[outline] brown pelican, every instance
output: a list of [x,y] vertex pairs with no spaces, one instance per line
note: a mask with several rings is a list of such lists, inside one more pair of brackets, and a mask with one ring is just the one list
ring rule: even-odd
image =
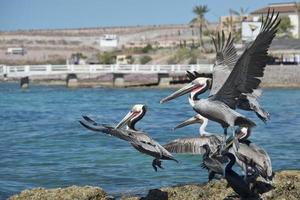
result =
[[175,129],[183,127],[192,124],[196,123],[200,123],[201,125],[199,130],[200,136],[201,137],[189,137],[176,139],[164,145],[163,145],[169,152],[176,153],[184,153],[199,154],[203,154],[207,152],[204,148],[204,145],[207,144],[212,152],[216,152],[219,145],[221,145],[223,140],[222,136],[206,132],[205,128],[206,128],[208,121],[208,119],[203,117],[199,114],[196,114],[195,116],[181,123],[174,128]]
[[236,130],[234,137],[230,138],[226,141],[226,146],[220,149],[220,145],[222,145],[223,137],[218,135],[208,134],[205,129],[208,123],[206,118],[202,117],[201,115],[197,114],[197,115],[176,126],[176,128],[186,126],[190,124],[197,123],[201,123],[200,132],[200,137],[176,139],[163,146],[172,153],[185,153],[202,154],[207,152],[207,149],[203,149],[205,144],[209,147],[210,157],[215,160],[221,163],[226,162],[226,159],[218,154],[221,151],[228,151],[232,153],[236,156],[236,161],[237,163],[245,173],[245,180],[250,176],[252,178],[258,175],[262,176],[266,181],[272,180],[273,175],[271,161],[269,156],[265,150],[246,139],[251,135],[251,129],[246,127],[242,127]]
[[268,154],[264,149],[260,147],[248,140],[245,140],[241,142],[233,142],[233,144],[231,148],[229,148],[229,152],[233,153],[236,157],[237,162],[241,167],[245,173],[246,177],[250,175],[254,177],[254,176],[257,177],[259,175],[267,181],[271,181],[273,177],[274,173],[273,175],[271,160]]
[[[270,117],[269,113],[262,108],[259,102],[259,97],[260,97],[262,93],[262,89],[254,89],[252,93],[242,94],[239,97],[237,104],[237,108],[248,111],[254,111],[258,118],[259,118],[265,123],[267,122],[266,121],[270,119]],[[215,64],[213,68],[213,81],[210,81],[210,88],[211,88],[209,96],[214,95],[221,87],[230,74],[232,70],[231,66],[223,65],[219,65]],[[216,55],[216,60],[218,59],[218,55],[224,52],[226,52],[226,49],[233,49],[235,53],[235,48],[233,45],[233,39],[231,38],[231,34],[230,34],[227,41],[223,47],[216,47],[217,57]],[[186,76],[187,75],[190,81],[192,81],[199,77],[203,77],[204,76],[200,74],[195,71],[192,73],[188,71],[187,72]],[[222,44],[224,44],[224,36],[224,32],[222,32]],[[218,33],[218,40],[219,40],[218,44],[220,45],[220,37]],[[214,40],[213,39],[215,46],[216,45]],[[237,56],[236,54],[233,55]]]
[[[276,16],[274,16],[274,10],[270,17],[268,12],[267,19],[263,21],[260,32],[252,44],[247,47],[246,49],[236,62],[230,74],[220,89],[215,94],[210,96],[206,99],[200,99],[197,97],[207,89],[209,83],[208,78],[197,78],[191,82],[191,83],[175,92],[167,97],[162,99],[161,103],[165,102],[183,95],[190,92],[189,102],[195,111],[205,117],[221,124],[224,129],[224,133],[227,134],[227,128],[231,126],[234,131],[234,126],[243,126],[251,128],[251,127],[255,126],[255,123],[234,110],[237,106],[239,102],[239,97],[244,94],[253,93],[253,90],[258,88],[261,81],[259,78],[263,76],[265,67],[269,59],[268,54],[268,49],[277,31],[277,28],[280,22],[278,19],[278,12]],[[217,61],[219,65],[225,65],[228,61],[226,55],[221,62]]]
[[[231,32],[226,42],[225,41],[225,35],[222,30],[222,38],[218,32],[217,39],[217,43],[215,38],[211,38],[215,47],[216,53],[216,62],[214,66],[212,75],[213,77],[212,88],[209,95],[215,95],[223,85],[230,74],[232,70],[238,59],[237,53],[235,48],[233,44],[234,40],[231,36]],[[237,108],[245,110],[253,110],[260,119],[265,122],[269,119],[269,113],[264,110],[259,104],[258,99],[261,94],[261,89],[254,89],[252,93],[241,94],[238,99]]]
[[[163,160],[173,160],[178,162],[168,151],[157,142],[150,137],[149,137],[147,133],[140,131],[136,130],[135,125],[138,121],[142,119],[146,112],[146,106],[138,104],[133,106],[131,110],[120,122],[116,127],[113,127],[105,125],[101,125],[97,123],[93,120],[86,116],[83,116],[84,120],[79,121],[82,125],[90,130],[100,132],[117,137],[128,142],[136,149],[140,152],[151,156],[155,158],[152,163],[154,170],[157,171],[157,167],[162,168],[160,159]],[[127,129],[122,128],[127,125]]]

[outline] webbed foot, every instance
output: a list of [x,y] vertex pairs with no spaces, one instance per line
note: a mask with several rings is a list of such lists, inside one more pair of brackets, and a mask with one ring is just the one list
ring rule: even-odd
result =
[[157,159],[154,159],[152,163],[152,167],[153,167],[155,171],[157,171],[157,167],[161,168],[159,169],[165,169],[161,166],[162,162],[162,161],[156,158]]

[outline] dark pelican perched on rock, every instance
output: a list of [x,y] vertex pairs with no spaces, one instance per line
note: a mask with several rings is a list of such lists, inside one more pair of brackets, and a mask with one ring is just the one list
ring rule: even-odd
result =
[[236,157],[231,153],[226,152],[228,153],[223,154],[228,157],[230,161],[229,162],[226,166],[224,172],[224,177],[226,180],[228,184],[240,197],[244,198],[248,198],[253,196],[253,192],[250,189],[249,185],[245,180],[244,178],[243,178],[232,169],[232,168],[236,161]]
[[[159,102],[163,103],[183,95],[190,92],[189,101],[195,111],[205,117],[221,124],[224,129],[224,133],[227,134],[227,128],[231,127],[234,135],[234,126],[241,126],[250,128],[255,126],[255,123],[239,113],[235,111],[239,103],[241,96],[245,94],[252,94],[254,90],[258,88],[261,81],[259,78],[263,77],[265,67],[269,59],[268,54],[268,49],[274,37],[275,37],[280,20],[278,20],[278,12],[275,16],[273,10],[272,14],[268,13],[267,18],[263,20],[260,32],[254,41],[248,46],[240,57],[236,61],[231,57],[236,52],[229,50],[224,52],[216,61],[216,65],[229,65],[234,62],[234,66],[230,74],[226,80],[215,94],[211,95],[206,99],[200,99],[197,97],[208,89],[209,82],[208,78],[199,77],[192,81],[191,83],[175,92],[167,97],[163,99]],[[221,45],[225,49],[232,43],[228,41],[225,46]]]
[[229,159],[229,161],[224,168],[224,164],[213,158],[213,157],[210,153],[210,149],[208,145],[204,145],[205,150],[206,148],[206,153],[204,154],[203,159],[202,167],[208,170],[209,172],[209,181],[217,174],[221,174],[226,180],[228,184],[240,197],[244,198],[251,197],[253,194],[250,189],[250,186],[248,182],[241,176],[235,172],[232,168],[236,161],[236,157],[231,153],[227,152],[222,152],[223,156]]
[[201,167],[204,169],[207,169],[209,174],[208,176],[208,180],[211,181],[217,174],[219,175],[223,175],[224,171],[224,169],[223,164],[228,160],[223,158],[220,160],[221,157],[218,155],[213,155],[209,146],[210,145],[205,144],[201,147],[205,149],[205,153],[203,154],[202,163]]
[[[155,158],[152,163],[154,170],[157,171],[157,167],[162,168],[161,164],[161,160],[173,160],[178,162],[172,155],[171,153],[167,151],[164,147],[150,137],[147,133],[140,131],[135,128],[135,124],[142,119],[146,112],[146,106],[144,105],[138,104],[133,106],[130,112],[121,120],[119,124],[115,127],[104,125],[99,124],[87,116],[83,116],[83,119],[79,121],[83,126],[90,130],[103,133],[117,137],[128,142],[136,149],[140,152],[151,156]],[[126,129],[122,128],[127,125]]]

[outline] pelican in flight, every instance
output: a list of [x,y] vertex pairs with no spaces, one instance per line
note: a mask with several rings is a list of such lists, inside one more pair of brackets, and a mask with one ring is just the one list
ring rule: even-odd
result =
[[[237,104],[237,108],[248,111],[254,111],[258,118],[262,120],[265,124],[270,118],[270,114],[262,108],[262,107],[259,102],[259,98],[262,94],[262,90],[260,89],[254,89],[252,93],[242,94],[239,97]],[[220,89],[222,85],[228,77],[232,70],[229,66],[221,66],[224,68],[220,68],[220,65],[215,65],[214,64],[212,76],[214,81],[210,81],[210,88],[211,88],[209,96],[213,95]],[[200,74],[195,71],[192,73],[188,70],[186,74],[190,81],[192,81],[199,77],[203,77],[204,76]],[[228,40],[225,44],[231,44],[233,49],[235,50],[235,48],[232,44],[233,40],[230,33]],[[224,37],[224,32],[222,32],[222,41],[225,41]],[[225,47],[216,47],[216,52],[221,51],[217,49],[219,48],[223,48],[222,49]],[[220,40],[220,37],[218,33],[218,40]],[[218,58],[218,54],[217,53],[216,59]]]
[[216,152],[219,145],[221,145],[223,140],[222,136],[206,132],[205,128],[206,128],[208,121],[208,119],[203,117],[199,114],[196,114],[195,116],[181,123],[174,128],[175,129],[181,128],[191,124],[200,123],[201,125],[199,130],[200,136],[201,137],[190,137],[180,138],[173,140],[167,144],[163,145],[169,152],[176,153],[184,153],[199,154],[203,154],[207,152],[207,149],[204,149],[204,144],[208,145],[210,152]]
[[[219,123],[224,129],[224,134],[227,135],[227,128],[231,126],[234,136],[234,127],[236,126],[252,128],[257,124],[247,118],[243,115],[235,111],[239,102],[240,96],[244,94],[251,94],[254,90],[258,88],[261,81],[259,78],[263,77],[265,67],[269,59],[268,54],[268,49],[274,37],[275,37],[280,20],[278,20],[278,12],[274,17],[274,10],[271,15],[268,12],[267,18],[263,20],[260,32],[251,45],[249,45],[235,63],[233,68],[229,76],[219,90],[214,94],[205,99],[199,99],[198,96],[209,88],[209,79],[201,77],[195,79],[191,83],[168,96],[162,99],[160,103],[166,102],[190,92],[189,102],[195,111],[204,117]],[[227,65],[232,62],[231,57],[230,50],[229,55],[225,54],[216,60],[216,65]]]
[[[140,152],[151,156],[155,158],[152,163],[154,170],[157,171],[157,167],[164,169],[161,165],[162,160],[173,160],[178,162],[173,156],[173,155],[157,142],[150,137],[147,133],[140,131],[135,128],[135,124],[142,119],[146,112],[146,106],[144,105],[138,104],[133,106],[131,110],[119,123],[116,127],[98,124],[93,120],[87,116],[83,116],[83,119],[79,121],[83,126],[90,130],[103,133],[117,137],[130,143],[134,148]],[[126,129],[123,127],[126,126]]]

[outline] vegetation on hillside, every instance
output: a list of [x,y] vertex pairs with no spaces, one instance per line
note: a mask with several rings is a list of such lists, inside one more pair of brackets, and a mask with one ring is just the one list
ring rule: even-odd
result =
[[183,48],[179,48],[181,49],[176,50],[174,54],[167,60],[167,64],[177,64],[181,63],[185,61],[185,63],[192,64],[196,64],[197,62],[197,56],[201,53],[195,49]]
[[149,55],[145,55],[141,57],[140,60],[140,64],[146,64],[152,60],[152,57],[148,56]]
[[97,56],[98,59],[100,64],[115,64],[116,62],[116,57],[115,52],[104,52],[102,53],[98,53]]

